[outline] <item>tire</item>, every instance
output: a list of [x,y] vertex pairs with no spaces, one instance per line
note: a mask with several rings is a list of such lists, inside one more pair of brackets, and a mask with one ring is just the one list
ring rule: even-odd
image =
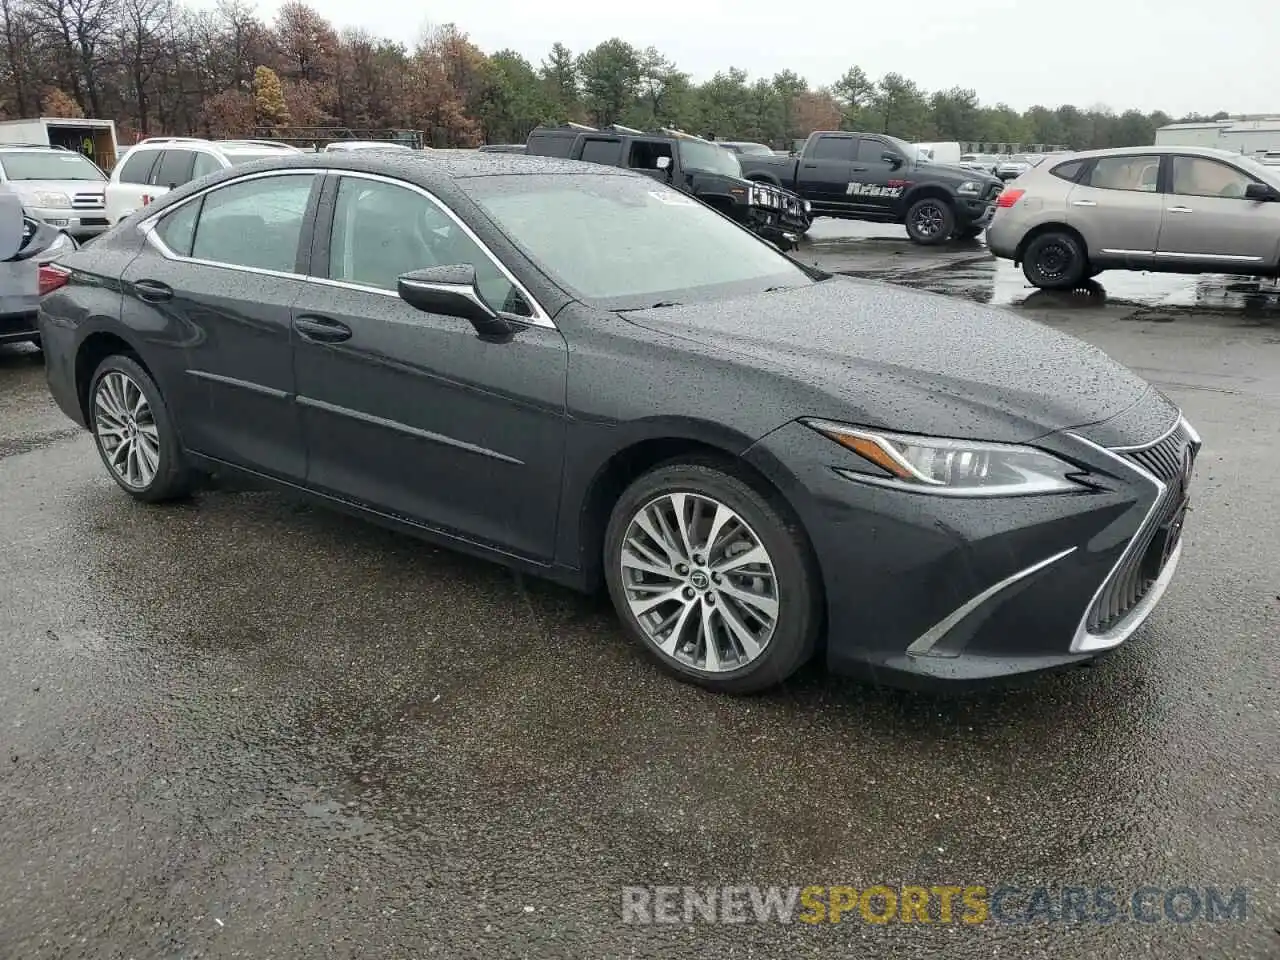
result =
[[[665,670],[683,680],[722,693],[749,694],[781,684],[813,655],[822,619],[820,578],[806,537],[783,503],[763,493],[730,466],[709,459],[662,464],[633,481],[616,503],[606,531],[603,560],[610,596],[628,635]],[[762,547],[764,564],[745,564],[720,572],[715,569]],[[683,502],[692,550],[674,527],[676,502]],[[709,539],[717,515],[723,519],[709,555],[699,549]],[[635,612],[631,604],[647,602],[652,609]],[[711,623],[712,644],[706,643],[705,623]],[[666,545],[645,531],[645,527],[666,538]]]
[[[192,490],[192,472],[186,463],[169,411],[158,388],[146,370],[129,355],[115,354],[104,358],[92,377],[89,394],[89,418],[97,449],[110,476],[131,496],[143,502],[154,503],[185,497]],[[133,443],[133,451],[119,451],[127,443]]]
[[946,200],[936,197],[925,197],[912,204],[907,212],[905,223],[908,236],[912,241],[920,245],[931,246],[943,243],[950,239],[955,228],[955,215],[951,204]]
[[1075,236],[1064,231],[1052,231],[1037,236],[1028,244],[1022,256],[1023,274],[1032,285],[1042,289],[1060,290],[1073,288],[1083,280],[1090,268],[1085,251]]
[[954,233],[952,239],[956,241],[968,241],[976,239],[984,232],[985,227],[966,226],[968,227],[958,228]]

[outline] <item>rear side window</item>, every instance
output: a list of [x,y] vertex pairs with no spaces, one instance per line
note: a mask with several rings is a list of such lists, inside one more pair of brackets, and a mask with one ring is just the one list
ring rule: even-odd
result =
[[1144,192],[1155,192],[1158,188],[1159,157],[1151,155],[1101,157],[1095,161],[1093,168],[1082,183],[1093,188]]
[[581,157],[583,161],[607,165],[617,165],[621,157],[621,142],[616,140],[588,139],[584,141]]
[[855,147],[855,140],[851,137],[821,137],[813,145],[810,155],[813,160],[852,160]]
[[196,227],[191,256],[197,259],[223,264],[289,273],[295,273],[298,248],[314,178],[313,174],[284,174],[233,183],[206,193]]
[[156,234],[166,247],[181,256],[187,257],[191,256],[196,224],[203,201],[202,198],[185,204],[161,219],[155,227]]
[[156,185],[164,187],[175,187],[184,185],[192,179],[192,171],[195,158],[195,152],[188,150],[164,150],[152,178],[152,182]]
[[1079,176],[1085,164],[1084,160],[1076,160],[1056,165],[1050,171],[1051,174],[1064,180],[1075,182]]
[[220,163],[210,154],[202,152],[197,152],[195,156],[194,164],[192,172],[192,179],[199,178],[214,173],[218,172],[223,169]]
[[125,161],[121,169],[119,179],[120,183],[144,184],[148,183],[150,172],[160,152],[151,150],[132,153]]

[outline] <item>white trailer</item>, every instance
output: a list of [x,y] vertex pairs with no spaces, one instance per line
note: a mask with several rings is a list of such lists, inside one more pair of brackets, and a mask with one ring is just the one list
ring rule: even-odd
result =
[[1170,124],[1156,130],[1155,145],[1210,147],[1227,150],[1248,156],[1259,157],[1274,151],[1280,151],[1280,117],[1241,119]]
[[62,118],[42,117],[22,120],[0,121],[0,144],[59,146],[82,153],[106,172],[110,172],[116,161],[119,152],[114,121],[84,118]]

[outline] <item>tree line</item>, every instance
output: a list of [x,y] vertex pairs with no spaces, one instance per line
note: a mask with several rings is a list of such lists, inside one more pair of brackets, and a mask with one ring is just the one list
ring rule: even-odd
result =
[[287,2],[269,24],[244,0],[223,0],[215,9],[196,9],[172,0],[0,0],[4,35],[0,58],[0,117],[91,116],[116,120],[123,143],[142,135],[240,136],[318,126],[422,131],[435,147],[523,141],[534,125],[572,120],[600,125],[617,122],[642,129],[663,126],[780,146],[817,128],[884,132],[907,140],[1063,144],[1076,149],[1151,144],[1156,128],[1172,120],[1165,112],[1115,111],[1107,107],[1035,106],[1021,113],[1005,104],[983,105],[973,90],[959,87],[929,93],[898,72],[873,79],[855,65],[831,85],[815,87],[793,70],[753,79],[745,69],[730,67],[699,84],[654,46],[641,49],[615,37],[577,54],[558,42],[537,65],[511,49],[486,54],[452,23],[424,30],[412,47],[351,28],[339,30],[303,2]]

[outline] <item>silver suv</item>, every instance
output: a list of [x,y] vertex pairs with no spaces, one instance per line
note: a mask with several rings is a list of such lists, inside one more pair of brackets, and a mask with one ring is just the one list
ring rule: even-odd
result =
[[1001,193],[985,239],[992,254],[1021,264],[1026,278],[1035,286],[1048,289],[1073,288],[1084,279],[1108,269],[1271,276],[1280,275],[1280,168],[1265,166],[1239,154],[1208,148],[1169,146],[1089,151],[1031,168]]

